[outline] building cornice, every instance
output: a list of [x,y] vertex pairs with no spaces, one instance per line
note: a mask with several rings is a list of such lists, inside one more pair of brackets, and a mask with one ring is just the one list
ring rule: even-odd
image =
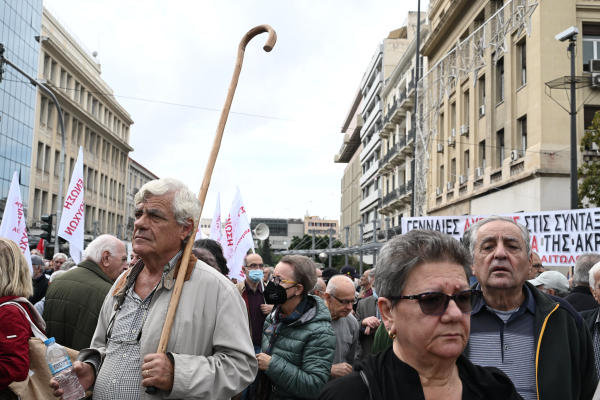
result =
[[152,177],[156,179],[160,179],[158,176],[150,171],[145,167],[138,162],[129,157],[130,165],[131,166],[135,166],[135,168],[138,168],[144,171]]
[[80,105],[67,96],[63,90],[59,89],[50,81],[49,81],[44,85],[52,91],[61,105],[62,110],[69,113],[88,126],[92,131],[105,137],[112,144],[118,145],[124,151],[130,152],[134,150],[130,145],[116,135],[89,113]]
[[[451,26],[450,21],[454,20],[457,14],[470,0],[449,0],[451,3],[447,10],[433,29],[428,39],[424,44],[421,50],[421,54],[424,56],[429,57],[435,45],[437,45],[441,40],[445,38],[444,34]],[[445,1],[439,0],[434,5],[429,15],[434,15],[443,2]],[[483,1],[481,0],[473,0],[476,1]]]

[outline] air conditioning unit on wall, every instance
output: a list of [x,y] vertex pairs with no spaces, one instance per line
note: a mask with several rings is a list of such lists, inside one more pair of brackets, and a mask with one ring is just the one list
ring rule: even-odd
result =
[[469,125],[467,124],[460,126],[460,135],[463,136],[468,136],[469,132]]
[[436,196],[438,196],[442,195],[443,191],[442,187],[436,187]]
[[459,178],[459,185],[463,185],[463,184],[467,183],[468,177],[464,175],[460,175]]
[[476,171],[476,179],[483,177],[485,173],[484,170],[485,169],[481,167],[477,167],[475,173]]
[[481,105],[483,106],[480,106],[479,111],[479,117],[483,117],[485,114],[485,105]]

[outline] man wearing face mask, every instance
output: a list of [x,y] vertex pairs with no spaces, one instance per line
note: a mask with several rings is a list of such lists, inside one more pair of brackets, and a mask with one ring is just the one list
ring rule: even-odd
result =
[[248,314],[249,328],[255,350],[255,354],[260,353],[260,349],[263,327],[266,316],[272,310],[273,306],[266,304],[263,293],[264,288],[263,275],[264,264],[261,256],[257,254],[250,254],[244,259],[243,266],[243,271],[246,277],[245,280],[235,284],[245,302]]

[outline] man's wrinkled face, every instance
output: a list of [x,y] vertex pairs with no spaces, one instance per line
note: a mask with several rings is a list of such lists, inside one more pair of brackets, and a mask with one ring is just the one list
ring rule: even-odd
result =
[[161,196],[150,196],[140,203],[136,205],[133,239],[133,250],[140,258],[145,259],[148,257],[160,257],[178,250],[182,248],[182,241],[185,239],[192,228],[192,221],[191,217],[186,225],[179,225],[176,221],[172,207],[174,197],[175,193],[167,193]]
[[532,269],[528,277],[528,280],[534,279],[536,277],[540,274],[544,272],[545,272],[540,258],[538,254],[532,252]]
[[509,222],[503,221],[492,221],[481,226],[477,232],[476,245],[474,251],[474,269],[475,275],[483,288],[489,288],[501,290],[521,287],[527,279],[532,269],[532,257],[527,255],[526,247],[519,227]]
[[360,280],[360,285],[363,286],[367,285],[369,283],[368,274],[366,271],[361,277]]
[[114,281],[118,278],[121,273],[128,269],[127,256],[126,249],[123,243],[120,240],[117,246],[117,254],[108,256],[108,264],[107,268],[106,273],[109,278]]
[[59,257],[58,257],[52,261],[54,271],[59,271],[63,263],[67,260],[66,259]]

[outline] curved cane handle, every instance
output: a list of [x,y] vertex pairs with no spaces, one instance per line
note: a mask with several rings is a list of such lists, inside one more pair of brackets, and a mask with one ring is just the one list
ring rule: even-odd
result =
[[276,33],[271,26],[267,24],[263,24],[253,28],[249,31],[246,34],[242,39],[239,46],[240,50],[245,50],[246,46],[252,38],[262,33],[268,32],[269,34],[267,41],[263,47],[266,52],[270,52],[276,44],[277,38]]

